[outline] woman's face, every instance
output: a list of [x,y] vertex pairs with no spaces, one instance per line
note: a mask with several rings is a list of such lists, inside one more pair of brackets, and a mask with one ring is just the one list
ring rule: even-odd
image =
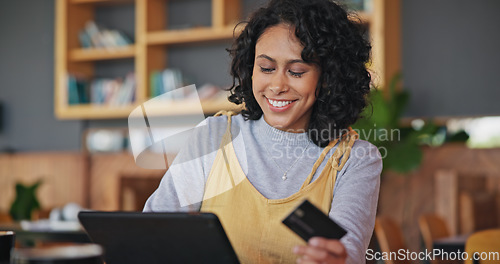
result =
[[293,27],[283,24],[278,24],[265,30],[256,43],[255,58],[252,81],[254,97],[263,111],[265,121],[270,125],[278,129],[291,132],[305,132],[308,126],[312,110],[312,107],[316,99],[315,91],[321,71],[317,65],[304,62],[301,57],[303,47],[295,35]]

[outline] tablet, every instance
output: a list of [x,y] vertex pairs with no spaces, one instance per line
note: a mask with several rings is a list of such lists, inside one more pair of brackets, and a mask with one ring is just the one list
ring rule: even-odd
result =
[[130,212],[110,212],[88,211],[79,213],[78,218],[92,241],[104,247],[104,259],[107,264],[131,264],[146,263],[151,264],[162,263],[240,263],[229,241],[217,216],[211,213],[152,213]]

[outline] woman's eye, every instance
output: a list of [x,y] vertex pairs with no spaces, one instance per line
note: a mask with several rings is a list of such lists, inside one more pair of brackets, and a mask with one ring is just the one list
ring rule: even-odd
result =
[[296,72],[289,70],[289,72],[292,76],[296,77],[300,77],[306,72]]
[[261,72],[265,73],[269,73],[273,71],[275,69],[273,68],[269,68],[259,67],[261,68]]

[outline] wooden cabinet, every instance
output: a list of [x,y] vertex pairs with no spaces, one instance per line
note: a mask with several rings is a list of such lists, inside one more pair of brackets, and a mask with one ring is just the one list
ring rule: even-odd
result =
[[[91,119],[126,118],[133,109],[150,98],[149,89],[149,78],[153,71],[167,68],[166,60],[169,45],[189,44],[202,45],[206,42],[220,41],[232,39],[234,26],[240,17],[240,0],[211,0],[212,17],[211,26],[179,30],[167,30],[167,17],[168,0],[137,0],[133,1],[117,0],[56,0],[55,44],[55,116],[60,119]],[[90,104],[69,104],[67,81],[68,74],[76,74],[86,79],[93,79],[96,75],[96,61],[124,59],[133,59],[136,82],[135,99],[133,103],[125,106],[117,106]],[[88,21],[94,20],[96,8],[106,5],[134,5],[135,15],[134,25],[135,29],[134,44],[127,46],[110,49],[98,48],[80,48],[78,35]],[[237,106],[222,99],[202,100],[202,108],[207,115],[222,109],[236,109]],[[192,114],[193,101],[174,101],[166,106],[173,109],[172,113]]]
[[401,72],[401,67],[401,4],[400,0],[369,0],[371,7],[369,11],[358,12],[358,17],[368,26],[368,31],[372,46],[372,59],[369,67],[372,73],[372,77],[374,84],[377,88],[384,89],[395,75]]
[[[173,45],[203,45],[208,42],[232,40],[234,27],[241,17],[241,0],[211,0],[211,26],[176,30],[167,30],[167,19],[168,0],[56,0],[55,41],[55,96],[54,101],[56,117],[60,119],[96,119],[127,118],[133,109],[150,98],[149,87],[150,74],[154,71],[166,68],[168,48]],[[96,63],[102,60],[132,59],[136,80],[135,100],[131,105],[117,106],[90,104],[69,104],[67,81],[68,74],[77,74],[86,79],[96,78]],[[376,83],[382,87],[400,68],[399,0],[373,0],[373,12],[369,14],[362,14],[361,18],[370,24],[370,36],[373,41],[373,68],[376,73]],[[94,20],[96,8],[108,5],[134,5],[135,15],[133,23],[135,30],[134,45],[110,49],[89,48],[85,49],[80,48],[78,35],[88,21]],[[238,107],[224,99],[202,100],[202,107],[206,115],[222,109],[238,109]],[[172,114],[193,114],[192,101],[176,101],[167,104],[173,109]]]
[[374,82],[376,86],[382,89],[386,88],[389,83],[394,76],[401,72],[401,0],[373,0],[373,10],[369,17],[370,17],[370,34],[372,42],[372,69],[375,74],[374,78]]

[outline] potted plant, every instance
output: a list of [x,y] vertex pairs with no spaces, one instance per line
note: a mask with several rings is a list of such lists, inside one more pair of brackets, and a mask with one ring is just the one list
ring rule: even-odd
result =
[[386,92],[384,89],[372,89],[369,95],[370,106],[365,109],[363,113],[363,117],[352,127],[358,132],[361,139],[366,140],[378,147],[383,159],[384,167],[384,171],[389,170],[400,173],[404,173],[412,171],[418,168],[422,160],[422,151],[419,146],[422,145],[423,139],[433,136],[436,132],[438,128],[433,122],[427,122],[417,130],[411,127],[406,127],[401,125],[401,119],[409,101],[409,93],[407,90],[397,89],[396,87],[401,78],[401,74],[397,74],[391,81]]
[[9,212],[13,220],[17,221],[26,220],[31,220],[31,217],[34,210],[40,209],[40,204],[36,194],[36,191],[40,185],[42,181],[38,181],[32,185],[25,185],[21,183],[17,183],[15,187],[16,189],[16,196],[14,201],[12,204]]

